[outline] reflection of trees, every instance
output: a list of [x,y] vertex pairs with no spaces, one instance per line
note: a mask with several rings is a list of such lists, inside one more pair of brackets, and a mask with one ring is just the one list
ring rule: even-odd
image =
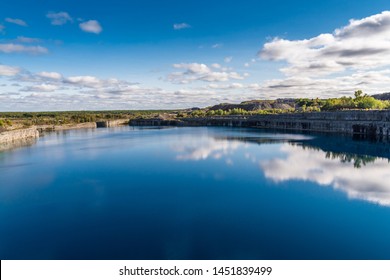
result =
[[326,152],[326,158],[329,159],[339,159],[343,163],[349,163],[353,162],[354,167],[356,168],[360,168],[363,166],[361,165],[366,166],[366,164],[375,162],[377,158],[372,156],[343,153],[329,152],[330,151]]
[[327,159],[331,159],[333,160],[338,159],[343,163],[349,163],[353,162],[354,167],[357,168],[361,168],[362,166],[366,166],[366,164],[373,163],[380,157],[378,157],[367,155],[362,155],[351,153],[344,152],[340,152],[326,151],[318,147],[310,146],[306,144],[298,143],[289,143],[292,145],[297,146],[301,146],[304,150],[306,149],[316,151],[324,151],[325,153],[325,158]]

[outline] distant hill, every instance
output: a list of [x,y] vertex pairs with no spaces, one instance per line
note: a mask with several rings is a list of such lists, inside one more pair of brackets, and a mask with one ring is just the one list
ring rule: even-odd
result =
[[239,104],[234,104],[224,103],[213,106],[207,109],[212,110],[218,110],[220,109],[225,111],[235,109],[242,109],[248,111],[252,111],[270,109],[282,109],[284,110],[295,109],[296,104],[296,100],[294,99],[279,99],[275,100],[258,100],[246,101]]
[[385,93],[372,95],[372,97],[376,98],[374,99],[383,100],[390,100],[390,91],[389,93]]

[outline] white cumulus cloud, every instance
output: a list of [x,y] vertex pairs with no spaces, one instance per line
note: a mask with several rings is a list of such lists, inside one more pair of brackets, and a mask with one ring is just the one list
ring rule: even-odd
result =
[[390,61],[390,10],[361,19],[350,20],[348,24],[329,33],[320,34],[311,38],[292,40],[276,38],[264,44],[258,54],[263,60],[280,61],[286,63],[279,70],[284,74],[284,78],[268,80],[251,89],[271,98],[298,97],[307,97],[311,98],[322,97],[335,97],[345,95],[351,96],[355,90],[360,89],[369,94],[388,92],[390,87],[389,73]]
[[212,45],[212,48],[216,49],[214,48],[220,48],[224,45],[220,43],[215,43],[217,44]]
[[20,43],[37,43],[41,42],[41,40],[37,38],[26,37],[22,36],[18,36],[14,41]]
[[335,77],[315,78],[309,77],[295,76],[284,78],[267,80],[262,83],[257,83],[249,86],[248,89],[252,90],[262,95],[262,98],[269,98],[294,97],[325,98],[345,96],[352,96],[355,90],[360,89],[369,94],[388,92],[390,85],[390,69],[386,70],[360,71],[347,75],[343,75]]
[[224,62],[229,63],[233,60],[233,57],[231,56],[227,57],[224,58]]
[[63,25],[67,23],[68,22],[72,22],[73,20],[71,16],[66,12],[50,12],[45,16],[50,19],[52,25]]
[[99,22],[95,20],[88,20],[88,21],[80,23],[79,26],[81,29],[82,30],[85,32],[91,33],[98,34],[102,32],[102,28]]
[[117,79],[113,78],[107,79],[101,79],[94,76],[72,76],[64,79],[64,83],[70,85],[68,84],[73,85],[82,88],[91,88],[101,90],[121,90],[125,88],[126,89],[130,86],[134,86],[134,83],[131,83]]
[[4,65],[0,65],[0,76],[13,76],[17,75],[20,71],[21,70],[17,67],[10,66]]
[[186,23],[177,23],[173,25],[174,30],[179,30],[184,29],[191,28],[191,25],[190,25]]
[[65,82],[76,85],[88,87],[96,87],[100,86],[100,80],[97,78],[93,76],[73,76],[65,79]]
[[44,54],[48,53],[48,49],[44,47],[38,46],[26,46],[18,44],[8,43],[10,44],[0,44],[0,52],[7,53],[21,53],[40,54]]
[[289,64],[280,71],[289,76],[307,76],[311,77],[328,75],[345,71],[350,69],[354,70],[371,69],[390,65],[390,11],[384,11],[382,13],[358,20],[351,20],[347,26],[337,29],[332,33],[321,34],[313,38],[300,40],[291,40],[276,38],[265,44],[259,54],[263,59],[279,61],[285,61]]
[[208,85],[209,88],[214,89],[229,90],[240,89],[244,88],[244,85],[240,83],[224,84],[216,84],[212,83]]
[[[218,82],[223,82],[228,81],[231,79],[241,80],[245,78],[238,73],[233,71],[223,71],[227,69],[221,69],[221,71],[217,71],[213,70],[205,64],[195,63],[179,63],[172,66],[177,69],[181,69],[184,71],[178,72],[174,72],[168,75],[167,79],[173,83],[184,84],[190,83],[195,81]],[[213,63],[212,67],[217,70],[219,65]]]
[[5,21],[11,23],[21,26],[25,26],[24,27],[28,26],[26,22],[20,19],[14,18],[6,18]]
[[46,78],[54,80],[58,80],[62,79],[62,75],[60,73],[54,72],[41,72],[37,74],[39,77]]
[[30,92],[52,92],[58,89],[59,88],[57,85],[47,84],[39,84],[41,85],[37,85],[29,86],[25,88],[21,89],[21,91]]

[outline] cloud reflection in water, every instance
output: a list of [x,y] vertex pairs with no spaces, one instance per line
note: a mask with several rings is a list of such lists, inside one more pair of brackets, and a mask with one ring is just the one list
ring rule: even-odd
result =
[[[176,160],[185,161],[198,161],[210,159],[224,160],[229,165],[233,165],[234,159],[241,153],[246,160],[258,165],[264,173],[266,179],[279,183],[293,180],[310,181],[322,186],[330,187],[343,192],[351,199],[359,199],[385,206],[390,206],[390,164],[387,158],[365,155],[358,155],[351,152],[346,153],[329,151],[325,148],[316,145],[312,140],[314,138],[301,135],[284,135],[272,134],[268,135],[264,134],[259,137],[248,136],[242,137],[231,136],[227,137],[215,136],[195,140],[190,138],[180,142],[183,144],[171,148],[177,153]],[[259,145],[279,145],[277,153],[273,154],[271,159],[263,154],[265,149],[259,149]]]
[[386,206],[390,206],[390,186],[388,183],[390,180],[390,167],[388,159],[378,158],[374,160],[370,157],[367,163],[363,159],[363,166],[355,160],[349,160],[347,156],[342,157],[332,156],[322,150],[310,149],[304,149],[300,146],[287,144],[283,144],[280,149],[285,156],[268,160],[260,160],[260,166],[266,177],[278,183],[290,180],[301,180],[314,182],[322,186],[330,186],[347,194],[350,199],[360,199]]
[[[186,144],[182,146],[177,146],[173,148],[178,154],[176,157],[177,160],[195,160],[193,161],[205,160],[209,158],[220,159],[227,156],[232,154],[242,144],[236,141],[219,140],[212,138],[206,138],[199,142],[197,141],[191,141],[185,142]],[[232,159],[226,159],[229,164],[232,164]]]

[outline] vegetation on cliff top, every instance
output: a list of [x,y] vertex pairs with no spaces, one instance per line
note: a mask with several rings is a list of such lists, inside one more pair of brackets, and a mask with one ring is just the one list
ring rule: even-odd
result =
[[77,124],[91,122],[101,121],[105,120],[126,119],[140,118],[141,117],[146,118],[155,117],[172,111],[166,110],[160,110],[126,111],[120,110],[122,111],[78,111],[56,112],[0,112],[0,131],[9,128],[13,129],[29,127],[33,125],[60,125]]
[[237,115],[275,114],[284,113],[314,112],[327,111],[350,110],[390,109],[390,100],[380,100],[363,93],[361,90],[355,91],[354,97],[347,97],[324,99],[309,99],[307,98],[293,99],[261,100],[246,101],[239,104],[221,104],[199,110],[194,110],[185,114],[182,113],[180,116],[185,117],[201,117],[214,116]]

